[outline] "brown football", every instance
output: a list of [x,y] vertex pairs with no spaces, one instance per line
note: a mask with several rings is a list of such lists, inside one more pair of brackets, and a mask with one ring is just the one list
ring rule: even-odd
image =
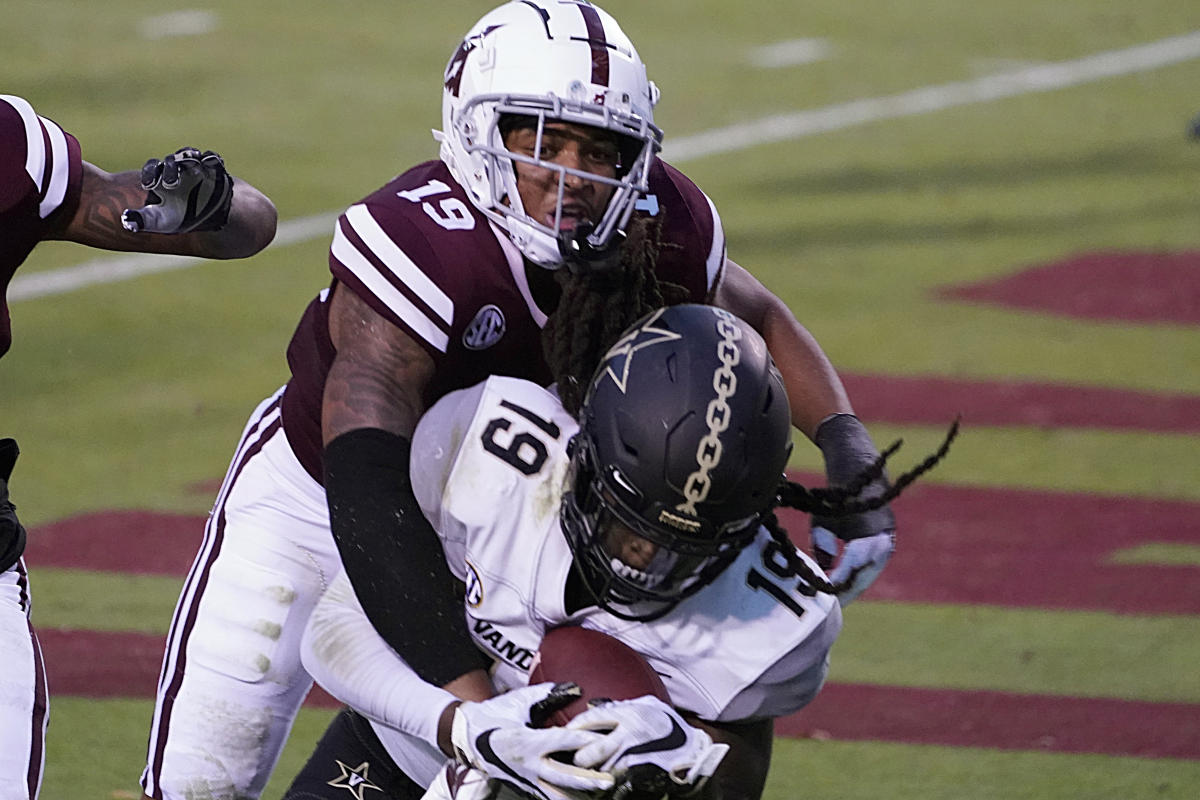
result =
[[622,700],[648,695],[670,702],[669,695],[659,675],[637,651],[610,635],[578,626],[566,626],[552,629],[545,634],[534,660],[529,683],[574,681],[582,688],[582,696],[550,717],[548,725],[562,725],[587,708],[589,700],[601,699]]

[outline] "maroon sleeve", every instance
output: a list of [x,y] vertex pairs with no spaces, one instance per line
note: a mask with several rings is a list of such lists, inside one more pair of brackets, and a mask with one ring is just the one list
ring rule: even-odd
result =
[[7,298],[8,287],[17,269],[54,223],[66,215],[73,215],[79,201],[82,178],[82,162],[78,141],[52,121],[38,116],[28,102],[15,96],[0,95],[0,356],[11,346],[11,332]]
[[380,314],[402,328],[438,362],[447,353],[457,324],[456,313],[465,299],[477,295],[477,276],[506,261],[486,218],[475,209],[441,162],[427,162],[405,173],[349,209],[339,218],[330,252],[330,268],[335,278],[357,293]]
[[662,161],[656,161],[651,170],[648,196],[639,203],[639,213],[663,216],[663,241],[672,246],[661,248],[656,274],[662,279],[687,287],[695,302],[705,302],[720,273],[725,259],[725,240],[719,217],[709,198],[682,172]]
[[28,223],[37,225],[59,211],[73,211],[78,202],[82,173],[82,160],[78,140],[51,120],[39,116],[27,102],[15,96],[0,95],[0,216],[18,210],[30,215]]

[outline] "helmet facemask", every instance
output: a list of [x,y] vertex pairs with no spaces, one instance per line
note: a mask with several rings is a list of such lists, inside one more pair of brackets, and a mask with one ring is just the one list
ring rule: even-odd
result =
[[[716,578],[759,533],[762,519],[775,505],[791,447],[791,414],[783,381],[760,335],[746,322],[716,307],[685,304],[660,308],[639,320],[610,348],[592,378],[579,413],[580,429],[573,442],[560,519],[584,583],[602,607],[623,619],[657,618]],[[640,570],[613,557],[619,553]]]
[[[487,122],[481,136],[463,137],[463,151],[478,159],[492,179],[486,182],[489,194],[479,205],[482,212],[507,231],[518,248],[535,263],[556,269],[569,256],[570,241],[577,235],[590,250],[599,251],[618,246],[638,201],[646,194],[650,166],[661,141],[662,132],[641,118],[602,105],[567,102],[552,95],[545,98],[481,95],[463,105],[462,118]],[[613,176],[562,165],[540,157],[546,124],[555,122],[570,123],[613,133],[621,156]],[[526,213],[519,191],[516,161],[557,175],[557,196],[554,219],[548,223]],[[568,175],[611,189],[611,195],[598,220],[578,223],[576,230],[562,230],[563,210]],[[533,156],[508,150],[504,141],[506,132],[525,125],[536,132]],[[512,127],[512,119],[529,120]]]
[[[662,132],[653,124],[653,108],[660,97],[632,43],[612,17],[592,3],[558,3],[547,0],[524,0],[506,3],[483,16],[465,36],[444,72],[441,156],[476,208],[507,234],[527,259],[546,268],[558,268],[566,259],[558,242],[565,239],[568,254],[617,247],[638,201],[647,193],[650,167],[662,141]],[[622,149],[622,168],[615,176],[561,167],[553,162],[510,152],[504,145],[500,121],[513,115],[527,117],[540,135],[548,123],[561,122],[606,131],[632,146]],[[553,219],[536,219],[525,211],[517,188],[514,161],[557,172],[559,197]],[[562,231],[562,206],[568,174],[592,182],[613,192],[608,204],[589,221],[590,231],[581,222],[575,231]]]
[[[759,524],[759,514],[717,527],[646,499],[616,467],[601,468],[585,432],[576,438],[561,514],[562,526],[575,557],[576,565],[584,584],[598,605],[618,618],[645,621],[658,618],[717,577],[756,534]],[[639,569],[626,563],[615,553],[614,528],[621,526],[658,548],[648,563]],[[678,528],[682,525],[691,529],[686,533]],[[659,520],[672,519],[672,526]]]

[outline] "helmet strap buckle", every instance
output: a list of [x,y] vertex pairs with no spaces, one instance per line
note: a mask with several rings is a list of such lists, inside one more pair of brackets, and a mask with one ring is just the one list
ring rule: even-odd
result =
[[626,238],[624,232],[616,231],[606,245],[598,246],[593,243],[591,235],[595,226],[589,222],[582,222],[572,231],[565,231],[559,234],[557,238],[559,251],[564,263],[573,275],[588,274],[602,274],[614,272],[621,262],[621,246]]

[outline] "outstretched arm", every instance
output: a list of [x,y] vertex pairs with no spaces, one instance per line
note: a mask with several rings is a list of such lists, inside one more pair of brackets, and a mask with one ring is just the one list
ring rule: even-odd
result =
[[[822,450],[829,486],[846,487],[880,455],[864,425],[857,419],[839,376],[814,337],[795,318],[788,306],[743,268],[727,258],[720,283],[714,294],[714,303],[742,317],[760,332],[783,376],[790,403],[793,424]],[[858,569],[855,592],[847,597],[847,602],[867,588],[882,569],[894,547],[895,518],[887,505],[871,511],[837,517],[815,517],[813,533],[814,554],[823,568],[830,569],[837,554],[837,543],[830,531],[843,541],[873,539],[873,543],[856,545],[855,556],[840,577],[849,577],[849,570]],[[884,474],[861,492],[864,499],[881,495],[889,485]]]
[[784,378],[791,408],[793,425],[812,440],[821,421],[834,414],[854,412],[838,374],[814,337],[795,317],[787,305],[742,267],[727,259],[713,298],[713,304],[730,311],[750,323],[763,337]]
[[142,187],[142,171],[109,173],[84,160],[80,201],[73,216],[64,220],[46,238],[71,241],[98,248],[120,251],[176,254],[218,259],[244,258],[260,251],[274,238],[278,214],[272,202],[255,187],[234,177],[232,199],[227,222],[220,229],[171,234],[127,231],[122,224],[123,210],[142,208],[146,203],[148,191]]

